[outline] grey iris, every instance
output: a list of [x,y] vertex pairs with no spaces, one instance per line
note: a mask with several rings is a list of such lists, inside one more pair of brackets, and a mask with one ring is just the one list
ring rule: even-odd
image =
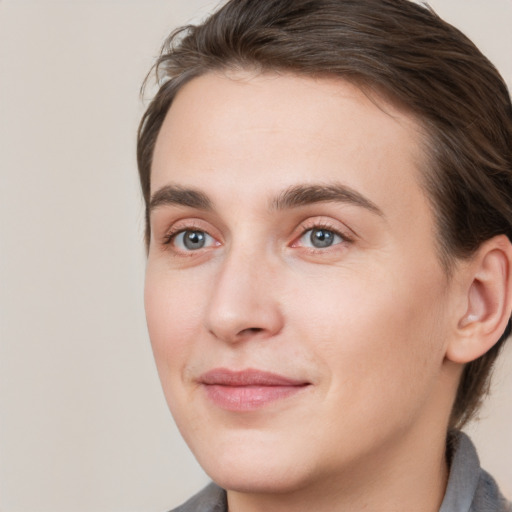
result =
[[313,246],[317,248],[323,248],[328,247],[332,245],[334,241],[335,234],[331,231],[323,229],[312,229],[310,236],[310,241]]
[[190,250],[194,250],[201,249],[205,245],[206,237],[204,232],[200,231],[186,231],[183,236],[183,243],[186,248]]

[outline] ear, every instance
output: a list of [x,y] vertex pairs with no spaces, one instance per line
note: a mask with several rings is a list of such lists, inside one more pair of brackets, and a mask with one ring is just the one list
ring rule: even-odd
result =
[[501,337],[506,327],[512,312],[512,245],[509,239],[504,235],[500,235],[484,242],[474,255],[470,258],[468,266],[464,265],[463,273],[464,291],[464,312],[457,318],[456,335],[450,340],[445,357],[454,362],[464,364],[474,360],[487,352]]

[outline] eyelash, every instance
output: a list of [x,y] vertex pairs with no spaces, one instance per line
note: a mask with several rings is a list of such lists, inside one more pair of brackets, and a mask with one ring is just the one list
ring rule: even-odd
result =
[[[303,247],[311,252],[327,252],[331,247],[335,247],[339,245],[352,243],[354,240],[353,236],[348,235],[327,222],[313,222],[300,225],[301,232],[293,241],[290,245],[292,247],[300,247],[298,243],[309,231],[320,230],[327,231],[340,238],[341,242],[323,248],[307,247]],[[162,244],[165,246],[170,245],[175,241],[178,236],[187,232],[197,232],[204,233],[216,241],[215,237],[202,227],[191,222],[191,224],[173,229],[164,235]],[[191,255],[201,250],[201,248],[194,250],[187,250],[175,249],[180,255]]]
[[320,248],[310,247],[306,248],[312,252],[325,252],[332,247],[335,247],[342,244],[348,244],[353,242],[354,240],[353,236],[347,234],[346,231],[343,231],[326,222],[317,222],[305,223],[301,225],[301,232],[299,236],[295,238],[291,246],[293,247],[310,231],[315,231],[313,230],[322,231],[327,231],[337,236],[341,239],[341,242],[332,245],[325,248]]
[[172,243],[180,234],[188,232],[200,232],[205,233],[211,237],[214,238],[213,236],[209,234],[207,230],[203,227],[198,225],[192,222],[184,226],[178,226],[177,228],[173,228],[163,236],[163,245],[171,245]]

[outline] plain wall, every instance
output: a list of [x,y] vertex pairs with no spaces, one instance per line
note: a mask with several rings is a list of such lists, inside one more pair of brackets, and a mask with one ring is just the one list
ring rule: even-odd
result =
[[[143,109],[138,90],[165,36],[174,26],[198,19],[217,2],[202,0],[0,0],[0,512],[71,512],[164,511],[179,503],[207,481],[179,436],[166,407],[158,381],[145,326],[142,297],[144,262],[142,237],[143,215],[135,162],[135,131]],[[443,15],[473,38],[512,85],[512,0],[434,0],[430,3]],[[504,490],[512,497],[512,346],[497,365],[495,392],[482,413],[482,420],[470,428],[485,466],[496,475]]]

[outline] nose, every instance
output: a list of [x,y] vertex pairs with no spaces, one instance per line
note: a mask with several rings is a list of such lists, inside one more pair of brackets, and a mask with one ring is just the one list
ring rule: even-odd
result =
[[231,251],[222,263],[219,269],[212,287],[212,295],[208,305],[206,317],[206,328],[217,338],[229,343],[234,343],[249,339],[268,339],[280,332],[283,326],[283,317],[278,298],[279,289],[277,282],[278,269],[268,261],[263,254],[257,254],[250,251],[241,249]]

